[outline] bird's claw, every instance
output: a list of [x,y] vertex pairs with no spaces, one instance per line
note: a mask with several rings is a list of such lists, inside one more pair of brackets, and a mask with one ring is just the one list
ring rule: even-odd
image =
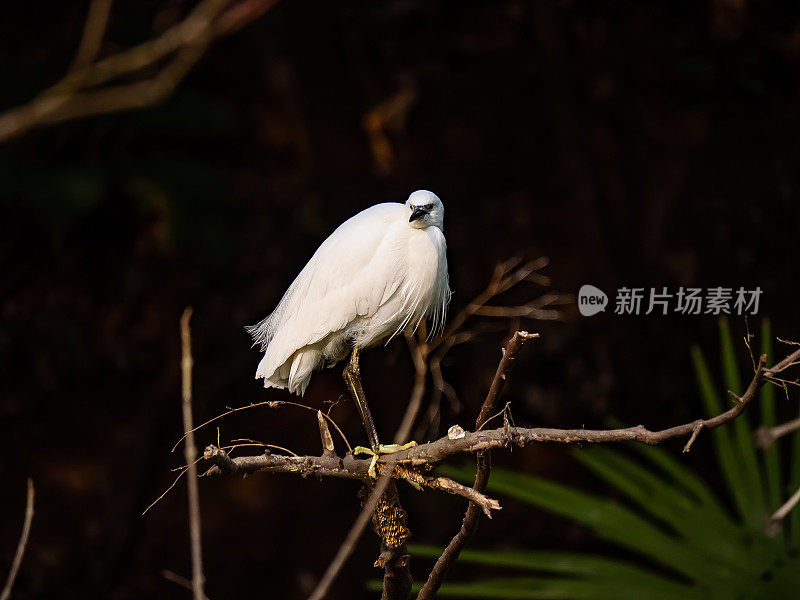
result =
[[380,455],[391,454],[413,447],[417,445],[416,441],[412,441],[405,444],[381,444],[373,449],[362,446],[356,446],[352,453],[355,455],[364,454],[372,456],[368,472],[369,476],[374,479],[377,479],[376,466]]

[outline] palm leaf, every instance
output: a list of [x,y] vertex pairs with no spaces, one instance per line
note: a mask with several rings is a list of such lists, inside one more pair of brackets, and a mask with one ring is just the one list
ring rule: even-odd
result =
[[690,494],[701,504],[712,509],[724,512],[722,505],[713,494],[707,484],[695,473],[678,460],[669,452],[659,447],[641,443],[636,443],[628,446],[640,454],[651,463],[657,467],[665,474],[671,477],[674,483]]
[[725,512],[700,505],[686,495],[679,489],[655,475],[619,452],[606,448],[597,447],[574,453],[578,460],[602,479],[619,490],[643,509],[680,536],[692,547],[711,556],[717,561],[729,563],[730,567],[750,571],[758,568],[750,556],[750,551],[743,532],[737,524],[730,520]]
[[[602,538],[640,553],[686,577],[714,588],[736,589],[747,582],[747,574],[738,568],[715,561],[710,561],[706,554],[688,546],[631,510],[604,498],[599,498],[560,484],[531,476],[494,469],[489,486],[491,491],[503,494],[589,526]],[[465,470],[458,473],[448,470],[448,475],[465,477]]]
[[[569,575],[599,581],[624,581],[640,584],[645,589],[658,590],[671,593],[670,598],[678,597],[687,598],[703,598],[696,588],[661,576],[622,560],[612,559],[585,554],[565,552],[525,551],[497,551],[463,550],[458,560],[463,563],[520,569],[531,571]],[[437,547],[411,544],[408,550],[415,556],[423,558],[438,558],[443,550]]]
[[[754,513],[751,506],[749,495],[743,492],[746,488],[745,478],[741,468],[741,463],[729,429],[725,427],[719,427],[711,431],[717,458],[731,496],[741,517],[749,521]],[[722,407],[712,382],[707,364],[699,347],[695,346],[692,350],[692,358],[704,408],[704,412],[708,416],[716,415],[722,413]]]
[[[675,600],[675,595],[670,591],[665,591],[636,583],[625,581],[605,581],[558,578],[516,578],[512,579],[491,579],[478,582],[444,584],[438,594],[443,597],[472,598],[501,598],[512,600],[641,600]],[[686,598],[704,598],[695,593]]]

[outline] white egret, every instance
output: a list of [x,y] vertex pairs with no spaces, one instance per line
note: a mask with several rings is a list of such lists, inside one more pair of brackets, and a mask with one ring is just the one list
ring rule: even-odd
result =
[[385,203],[372,206],[344,222],[321,245],[285,293],[275,309],[266,319],[247,329],[264,354],[256,372],[256,379],[263,379],[265,387],[287,388],[291,393],[304,394],[314,370],[332,366],[352,353],[344,375],[361,415],[373,450],[377,452],[379,442],[361,387],[358,359],[359,351],[389,340],[408,326],[416,327],[427,316],[431,321],[431,332],[437,331],[443,324],[450,295],[446,255],[446,242],[442,231],[444,210],[441,200],[432,192],[420,190],[411,194],[405,204]]

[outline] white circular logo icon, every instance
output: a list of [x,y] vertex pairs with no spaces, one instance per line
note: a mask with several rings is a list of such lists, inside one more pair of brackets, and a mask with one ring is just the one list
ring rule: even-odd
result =
[[599,312],[603,312],[608,303],[608,297],[604,292],[595,286],[586,284],[581,287],[578,294],[578,304],[579,312],[584,316],[593,316]]

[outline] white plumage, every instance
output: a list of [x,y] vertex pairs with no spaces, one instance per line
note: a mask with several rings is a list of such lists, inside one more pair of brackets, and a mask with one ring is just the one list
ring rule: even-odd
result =
[[314,370],[323,366],[330,366],[345,358],[354,346],[362,349],[390,339],[410,324],[416,326],[424,317],[431,317],[433,332],[442,326],[449,297],[445,239],[442,231],[444,210],[440,199],[432,192],[421,190],[413,193],[405,204],[387,203],[372,206],[344,222],[324,241],[288,289],[271,315],[247,330],[265,354],[257,367],[256,378],[263,378],[265,387],[288,388],[290,392],[304,394]]

